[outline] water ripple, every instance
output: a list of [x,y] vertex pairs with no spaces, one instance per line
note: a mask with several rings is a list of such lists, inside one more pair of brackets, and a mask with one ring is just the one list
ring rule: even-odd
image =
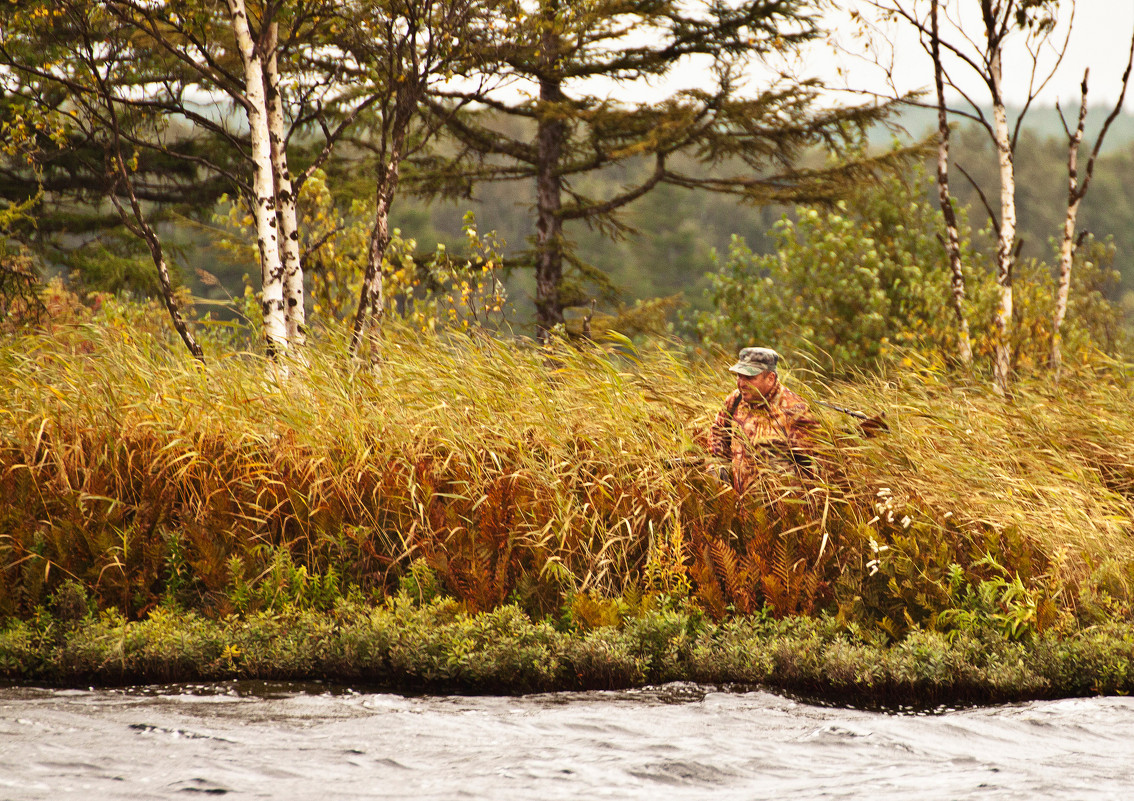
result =
[[548,799],[762,799],[766,798],[889,799],[1105,799],[1129,797],[1134,778],[1134,702],[1123,698],[1083,699],[913,714],[893,714],[816,706],[764,692],[740,692],[687,684],[618,692],[568,693],[522,697],[408,697],[308,684],[269,684],[251,682],[82,691],[0,688],[0,799],[165,799],[208,794],[231,798]]

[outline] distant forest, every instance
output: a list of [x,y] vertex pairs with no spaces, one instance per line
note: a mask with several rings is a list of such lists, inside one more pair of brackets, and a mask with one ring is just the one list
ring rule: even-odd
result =
[[[683,302],[695,308],[702,304],[706,273],[714,268],[713,251],[724,252],[731,235],[741,235],[755,252],[767,252],[773,247],[768,230],[790,207],[751,207],[731,197],[662,185],[625,209],[621,219],[637,232],[614,243],[581,225],[567,231],[582,259],[608,275],[618,294],[604,297],[597,287],[593,292],[602,309],[633,305],[634,301],[681,294]],[[1054,263],[1052,238],[1061,230],[1067,195],[1067,145],[1055,109],[1031,109],[1016,157],[1020,256]],[[427,203],[402,194],[394,205],[391,222],[425,252],[441,242],[451,249],[462,247],[461,227],[465,212],[474,211],[480,231],[494,230],[506,244],[506,254],[523,253],[532,234],[532,185],[485,183],[467,201]],[[1112,127],[1080,214],[1080,226],[1101,241],[1112,236],[1116,249],[1115,267],[1123,279],[1112,300],[1122,301],[1128,320],[1134,317],[1134,116],[1124,113]],[[196,295],[217,298],[241,292],[241,275],[256,272],[254,261],[237,262],[230,252],[208,246],[196,235],[180,233],[182,276]],[[982,187],[991,204],[997,203],[998,181],[995,154],[987,136],[968,125],[960,125],[952,140],[952,158]],[[951,187],[976,230],[986,225],[988,217],[972,184],[955,167]],[[531,276],[522,270],[506,276],[511,298],[521,322],[531,316]],[[633,177],[624,170],[611,170],[590,176],[584,188],[596,196],[609,195]],[[931,135],[931,112],[914,109],[899,119],[906,143]],[[371,194],[370,176],[342,174],[335,181],[342,200]],[[194,272],[201,267],[221,279],[221,287],[203,285]],[[881,129],[873,135],[872,147],[885,148],[894,134]],[[1100,125],[1106,111],[1096,108],[1088,119],[1088,136]],[[926,159],[926,175],[933,176],[933,159]]]

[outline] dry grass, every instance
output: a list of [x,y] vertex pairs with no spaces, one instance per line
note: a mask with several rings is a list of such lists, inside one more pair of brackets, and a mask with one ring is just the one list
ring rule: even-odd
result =
[[871,378],[837,388],[842,398],[870,409],[886,409],[893,426],[893,436],[871,441],[862,456],[874,468],[874,481],[941,517],[950,512],[959,525],[995,534],[1016,533],[1059,566],[1064,578],[1078,582],[1085,580],[1091,567],[1109,559],[1129,564],[1134,557],[1134,420],[1129,413],[1133,396],[1129,382],[1115,371],[1086,371],[1055,386],[1042,377],[1018,382],[1007,401],[982,387],[959,384],[934,371],[913,369],[887,379]]
[[1008,403],[979,387],[959,385],[924,365],[833,387],[800,379],[792,385],[864,410],[886,410],[893,432],[870,441],[854,435],[841,414],[822,412],[827,431],[822,482],[769,481],[741,503],[698,465],[672,465],[671,457],[703,454],[705,431],[731,384],[721,365],[699,365],[660,345],[633,351],[626,343],[548,350],[482,337],[415,336],[392,327],[377,348],[378,368],[348,366],[336,333],[324,334],[287,381],[277,381],[261,358],[241,353],[216,356],[203,368],[151,333],[105,322],[0,340],[0,614],[27,614],[69,576],[133,617],[171,600],[217,614],[284,601],[327,605],[344,592],[389,595],[422,563],[471,610],[491,609],[510,599],[539,614],[557,612],[569,598],[689,598],[716,617],[772,606],[777,615],[831,610],[897,634],[912,624],[937,626],[939,613],[964,601],[963,586],[1017,581],[1023,596],[1005,591],[992,599],[1042,629],[1090,604],[1129,615],[1134,437],[1130,385],[1111,374],[1069,379],[1058,389],[1024,381]]

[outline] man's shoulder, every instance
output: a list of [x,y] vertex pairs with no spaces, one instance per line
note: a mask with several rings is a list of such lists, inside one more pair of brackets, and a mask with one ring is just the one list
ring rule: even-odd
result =
[[779,406],[794,413],[803,413],[809,411],[809,406],[806,400],[786,387],[781,385],[780,390],[776,399]]

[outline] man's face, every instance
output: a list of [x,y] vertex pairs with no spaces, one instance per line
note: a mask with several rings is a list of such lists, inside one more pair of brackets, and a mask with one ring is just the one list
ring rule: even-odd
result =
[[765,399],[773,393],[778,383],[777,373],[773,371],[766,371],[754,376],[747,376],[737,373],[737,386],[745,400],[758,401]]

